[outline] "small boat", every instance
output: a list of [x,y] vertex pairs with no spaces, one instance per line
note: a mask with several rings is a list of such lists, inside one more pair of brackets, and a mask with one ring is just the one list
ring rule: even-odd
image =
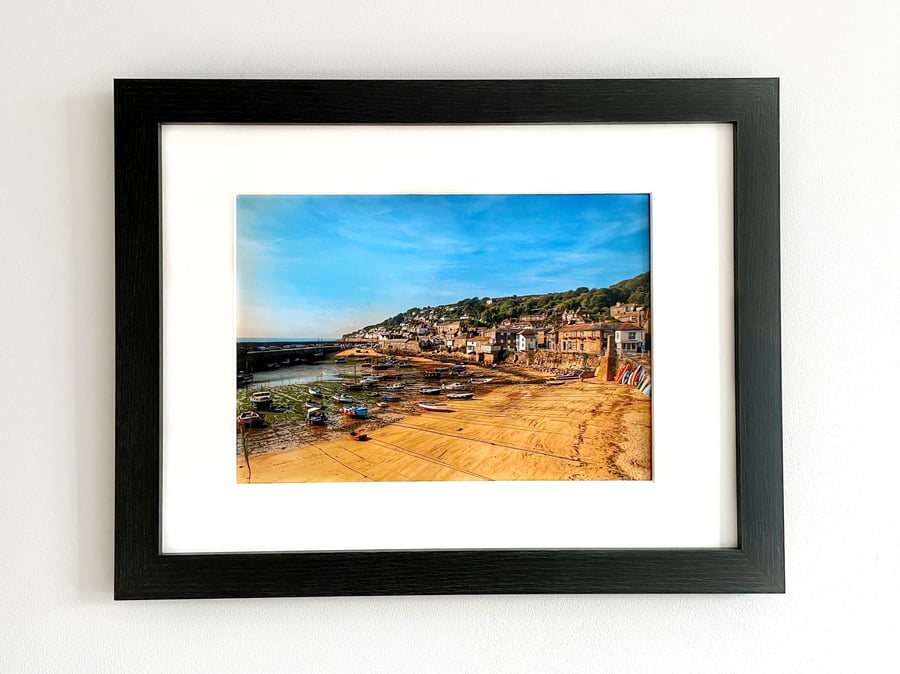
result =
[[471,384],[483,384],[490,383],[494,379],[489,377],[485,378],[474,377],[469,380]]
[[351,431],[350,434],[351,438],[357,441],[364,441],[368,440],[368,436],[366,433],[354,431]]
[[452,367],[451,370],[455,372],[460,372],[465,370],[466,366],[467,365],[461,364],[459,364]]
[[432,370],[423,372],[423,377],[427,379],[433,379],[440,378],[442,373],[440,370]]
[[305,406],[309,409],[316,408],[321,406],[321,404],[322,403],[314,401],[308,400],[305,402]]
[[465,390],[465,385],[457,382],[458,383],[446,384],[442,385],[441,388],[443,390],[451,390],[458,391]]
[[252,411],[248,411],[240,414],[237,418],[237,424],[240,426],[245,426],[249,428],[254,428],[264,426],[265,422],[263,417],[257,413]]
[[325,413],[321,408],[315,407],[308,410],[306,416],[306,422],[310,425],[324,425],[327,420]]
[[289,411],[289,407],[284,405],[278,404],[280,405],[275,405],[270,408],[271,413],[272,412],[279,413],[283,413]]
[[401,383],[394,383],[396,384],[392,384],[385,386],[385,390],[392,391],[402,390],[405,386]]
[[332,399],[340,403],[353,403],[353,398],[346,394],[337,394],[332,396]]
[[345,363],[347,362],[345,357],[337,357],[335,360],[336,363]]
[[398,402],[402,400],[399,396],[391,394],[386,394],[381,397],[381,401],[388,402]]
[[309,387],[308,390],[309,394],[315,397],[317,397],[321,398],[323,395],[321,391],[318,388],[314,387]]
[[383,402],[377,402],[376,405],[381,408],[386,408],[390,406],[387,403]]
[[283,366],[284,365],[289,365],[291,362],[290,358],[287,358],[282,361]]
[[464,393],[451,393],[446,396],[449,399],[458,400],[473,399],[474,394],[470,392]]
[[421,402],[417,405],[424,409],[429,411],[442,412],[449,412],[454,411],[448,407],[444,404],[430,403],[425,403]]
[[412,366],[409,362],[403,361],[402,361],[398,363],[398,367],[403,368],[413,367]]
[[563,385],[567,382],[564,380],[558,380],[548,379],[545,383],[549,386],[556,386]]
[[251,405],[258,410],[267,410],[271,405],[273,400],[271,392],[265,391],[260,391],[251,394],[250,399]]
[[436,395],[440,394],[441,390],[440,388],[423,388],[418,390],[418,393],[425,395]]
[[366,387],[363,382],[343,382],[343,387],[348,390],[360,390]]
[[342,413],[350,418],[366,418],[368,413],[367,406],[351,406],[341,408]]
[[549,378],[549,381],[564,381],[578,379],[580,375],[572,374],[562,374],[558,375],[555,375]]

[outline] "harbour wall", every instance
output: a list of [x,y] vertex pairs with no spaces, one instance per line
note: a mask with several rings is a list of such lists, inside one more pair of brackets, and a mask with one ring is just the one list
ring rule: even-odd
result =
[[267,369],[270,365],[283,364],[286,359],[291,363],[299,362],[310,363],[328,358],[342,349],[339,344],[306,346],[291,348],[273,348],[269,345],[266,351],[259,351],[254,348],[258,345],[250,343],[239,345],[237,353],[237,371],[256,372]]

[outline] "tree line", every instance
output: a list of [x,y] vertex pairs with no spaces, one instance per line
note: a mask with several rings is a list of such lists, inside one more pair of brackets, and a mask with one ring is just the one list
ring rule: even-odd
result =
[[367,326],[364,330],[382,326],[388,329],[395,328],[406,322],[431,315],[456,320],[466,319],[471,325],[489,327],[508,319],[513,320],[527,316],[544,315],[547,323],[558,323],[566,311],[577,311],[582,315],[589,315],[592,320],[609,320],[611,307],[617,303],[641,305],[650,311],[650,273],[646,272],[633,278],[625,280],[605,288],[594,288],[580,287],[562,292],[534,295],[502,297],[498,298],[474,297],[460,300],[453,304],[423,307],[414,307],[387,319],[379,324]]

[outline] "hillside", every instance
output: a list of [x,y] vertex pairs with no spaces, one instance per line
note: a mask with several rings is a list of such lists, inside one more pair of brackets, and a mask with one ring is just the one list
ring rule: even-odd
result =
[[607,288],[592,288],[582,287],[557,293],[521,296],[470,298],[460,300],[452,304],[411,308],[379,323],[361,328],[366,331],[380,327],[391,329],[414,320],[438,320],[444,318],[451,320],[467,319],[473,326],[493,326],[506,319],[513,320],[528,316],[543,315],[546,323],[560,322],[563,313],[567,311],[579,311],[582,315],[589,314],[594,321],[609,318],[609,308],[617,303],[634,303],[650,309],[650,272],[646,272],[633,278],[621,281]]

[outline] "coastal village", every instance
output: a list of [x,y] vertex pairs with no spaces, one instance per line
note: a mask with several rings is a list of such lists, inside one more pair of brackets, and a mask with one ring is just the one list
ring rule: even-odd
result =
[[646,193],[463,194],[238,195],[237,302],[236,482],[241,483],[334,482],[652,480],[650,198]]
[[344,336],[344,341],[370,346],[385,354],[448,354],[488,366],[503,362],[538,366],[583,367],[599,364],[599,357],[612,345],[618,355],[641,356],[649,350],[650,330],[650,314],[644,306],[618,302],[609,309],[610,320],[593,320],[590,314],[576,310],[565,311],[559,323],[551,323],[546,314],[526,315],[513,320],[505,319],[493,326],[478,326],[465,314],[454,321],[432,309],[419,312],[393,329],[383,325]]
[[[642,304],[617,302],[596,319],[584,310],[566,310],[554,320],[540,312],[488,325],[453,308],[458,317],[447,316],[441,309],[411,310],[377,325],[346,335],[315,365],[285,358],[281,369],[276,360],[298,345],[271,346],[260,353],[277,353],[265,380],[238,386],[237,479],[238,483],[473,480],[651,480],[650,379],[650,313]],[[311,367],[327,370],[331,375],[312,382],[291,379]]]

